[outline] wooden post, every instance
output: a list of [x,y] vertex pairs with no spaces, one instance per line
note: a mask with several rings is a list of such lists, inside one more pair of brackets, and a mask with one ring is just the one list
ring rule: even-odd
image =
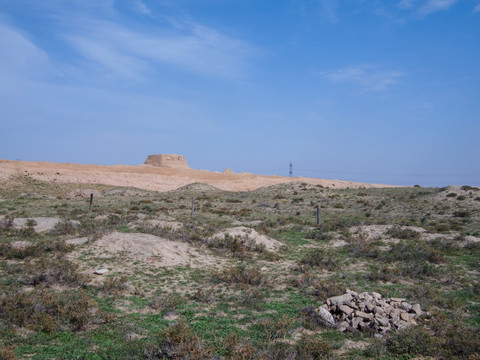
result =
[[193,196],[192,201],[191,215],[192,219],[194,217],[195,207],[195,199]]
[[90,195],[90,200],[89,213],[92,213],[93,206],[93,202],[94,196],[92,192]]
[[321,209],[320,205],[317,205],[317,226],[320,226],[321,224]]

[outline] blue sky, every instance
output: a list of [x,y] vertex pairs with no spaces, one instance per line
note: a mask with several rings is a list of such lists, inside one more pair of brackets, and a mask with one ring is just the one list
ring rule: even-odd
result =
[[148,154],[175,153],[184,155],[193,168],[223,171],[227,166],[235,171],[287,175],[289,162],[293,162],[294,175],[404,185],[444,186],[450,184],[480,185],[480,0],[128,0],[0,0],[0,159],[105,164],[140,164]]

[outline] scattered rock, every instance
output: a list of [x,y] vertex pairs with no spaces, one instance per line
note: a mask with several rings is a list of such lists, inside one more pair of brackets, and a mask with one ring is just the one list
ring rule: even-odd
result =
[[94,274],[98,275],[102,275],[108,272],[109,270],[104,268],[103,269],[99,269],[94,272]]
[[330,325],[335,325],[339,331],[364,332],[375,334],[381,336],[387,332],[396,329],[401,329],[416,324],[415,317],[421,316],[422,312],[419,304],[412,305],[406,302],[406,298],[397,298],[383,299],[380,293],[369,292],[358,293],[354,291],[347,290],[345,294],[327,299],[323,305],[314,311],[323,321]]

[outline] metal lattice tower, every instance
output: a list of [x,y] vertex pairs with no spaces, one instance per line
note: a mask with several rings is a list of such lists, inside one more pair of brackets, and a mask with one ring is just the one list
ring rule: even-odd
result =
[[289,177],[293,177],[293,166],[292,162],[290,162],[289,167]]

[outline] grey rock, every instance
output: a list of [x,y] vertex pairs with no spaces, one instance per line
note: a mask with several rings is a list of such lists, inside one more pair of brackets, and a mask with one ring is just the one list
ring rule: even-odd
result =
[[338,306],[339,311],[343,312],[342,313],[347,315],[347,316],[351,314],[354,310],[348,306],[344,305],[339,305],[341,306]]
[[411,309],[415,314],[419,316],[423,314],[423,313],[419,304],[414,304]]
[[317,309],[317,312],[320,318],[329,324],[333,325],[334,323],[335,325],[335,321],[332,315],[327,309],[326,307],[322,306]]
[[338,306],[349,302],[352,298],[352,294],[350,293],[346,293],[346,294],[334,297],[328,299],[330,302],[330,304]]
[[378,317],[377,319],[377,317],[375,318],[379,325],[384,327],[388,327],[390,326],[390,322],[388,318],[384,317]]
[[408,314],[409,313],[403,312],[402,312],[400,316],[401,319],[407,322],[411,321],[410,320],[410,318]]
[[368,314],[364,312],[360,311],[355,311],[355,317],[357,317],[368,320],[373,320],[374,317],[373,314]]
[[412,309],[412,305],[406,302],[402,302],[400,307],[404,310],[408,312]]
[[94,274],[98,275],[102,275],[108,272],[109,270],[104,268],[102,269],[95,270]]
[[351,326],[355,329],[357,329],[359,325],[359,324],[363,322],[363,319],[362,318],[358,318],[356,317],[352,319]]

